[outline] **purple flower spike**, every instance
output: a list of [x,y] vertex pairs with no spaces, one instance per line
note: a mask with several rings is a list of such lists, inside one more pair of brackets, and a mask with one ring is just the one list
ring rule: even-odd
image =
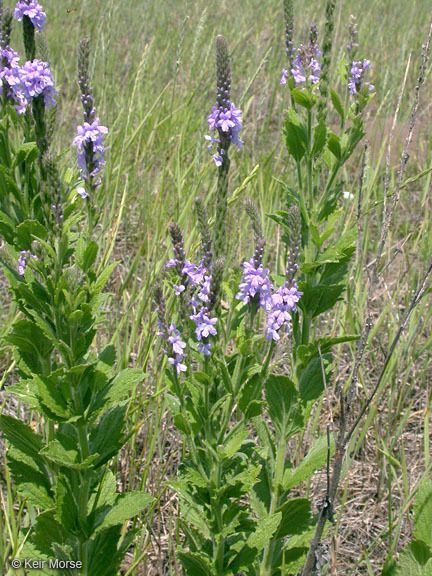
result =
[[[77,135],[72,142],[77,148],[77,159],[79,168],[84,179],[97,176],[104,164],[104,155],[105,149],[103,143],[103,137],[109,132],[106,127],[99,125],[99,118],[95,118],[95,120],[90,124],[86,122],[77,128]],[[91,155],[91,167],[89,167],[87,153],[88,147],[90,147]],[[89,175],[89,168],[91,172]]]
[[289,324],[292,318],[290,313],[296,311],[296,304],[299,300],[302,294],[302,293],[298,291],[297,284],[293,281],[291,288],[288,287],[288,283],[286,281],[271,297],[269,301],[270,306],[268,310],[266,336],[266,341],[278,341],[280,338],[278,331],[285,323],[286,327],[286,331],[289,332]]
[[374,86],[368,82],[364,82],[364,76],[366,71],[372,69],[372,66],[370,64],[370,60],[364,59],[361,61],[353,61],[351,66],[350,73],[350,77],[348,81],[348,86],[349,92],[353,95],[355,95],[362,90],[364,86],[368,92],[372,92],[374,90]]
[[[235,106],[234,103],[228,101],[226,107],[220,106],[212,106],[212,112],[207,119],[210,135],[206,135],[205,138],[209,143],[207,147],[217,167],[223,166],[223,155],[226,151],[221,145],[221,139],[228,137],[228,141],[236,145],[241,150],[243,142],[239,137],[239,133],[242,128],[242,111]],[[219,133],[219,138],[215,137],[217,132]],[[217,149],[214,150],[215,145]]]
[[261,263],[257,268],[253,257],[249,262],[243,262],[243,270],[242,281],[239,286],[240,290],[236,297],[237,299],[242,300],[245,305],[252,300],[255,296],[259,297],[260,304],[262,308],[267,309],[269,305],[269,300],[272,287],[268,275],[270,270],[263,268]]
[[27,16],[30,20],[35,28],[43,32],[46,22],[46,15],[41,6],[36,0],[19,0],[16,5],[14,12],[14,16],[18,21],[22,21],[23,16]]
[[217,332],[214,326],[218,320],[215,318],[209,318],[206,307],[203,307],[198,313],[190,316],[190,317],[196,324],[196,328],[195,332],[196,336],[199,341],[203,338],[207,338],[211,335],[216,336]]

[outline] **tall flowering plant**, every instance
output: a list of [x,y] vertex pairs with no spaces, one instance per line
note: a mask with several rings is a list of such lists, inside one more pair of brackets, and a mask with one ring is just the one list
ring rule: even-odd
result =
[[[5,339],[13,349],[16,365],[16,382],[6,388],[23,406],[24,419],[4,410],[0,416],[0,432],[6,443],[5,464],[13,482],[14,492],[28,511],[28,519],[11,544],[11,567],[17,566],[19,560],[37,559],[49,574],[57,567],[74,574],[112,576],[116,574],[135,533],[124,529],[124,524],[149,506],[152,497],[141,492],[119,493],[110,462],[133,431],[128,430],[125,419],[128,392],[145,378],[141,369],[116,370],[116,355],[111,345],[98,349],[94,342],[97,327],[104,321],[102,307],[108,296],[102,292],[115,264],[96,272],[98,249],[85,222],[77,184],[66,179],[51,152],[45,110],[56,103],[57,92],[48,63],[36,58],[35,36],[45,25],[46,17],[39,2],[19,0],[13,15],[22,23],[27,61],[21,65],[19,56],[10,46],[12,14],[1,9],[1,56],[2,120],[0,124],[0,233],[2,244],[0,259],[19,313]],[[92,133],[81,140],[87,160],[81,167],[94,187],[95,168],[101,165],[99,136]]]

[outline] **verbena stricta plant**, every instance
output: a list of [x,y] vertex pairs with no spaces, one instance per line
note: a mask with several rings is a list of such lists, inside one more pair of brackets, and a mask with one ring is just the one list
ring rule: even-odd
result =
[[2,239],[1,262],[19,313],[6,339],[14,352],[17,382],[6,389],[27,408],[25,422],[12,413],[0,415],[0,430],[7,443],[6,461],[18,494],[29,510],[20,536],[10,553],[11,559],[37,559],[44,562],[41,573],[52,574],[66,565],[67,574],[116,575],[136,531],[123,529],[123,524],[147,508],[153,499],[143,492],[118,493],[116,477],[109,464],[134,430],[128,429],[125,420],[128,393],[145,378],[141,369],[127,369],[117,372],[114,347],[107,345],[100,350],[94,336],[104,320],[103,309],[108,296],[102,292],[115,264],[96,272],[98,246],[93,240],[83,212],[82,196],[89,195],[99,183],[103,149],[101,137],[107,131],[96,122],[88,75],[88,42],[80,42],[79,82],[83,95],[85,122],[76,139],[79,167],[86,186],[86,194],[80,193],[79,181],[63,176],[51,151],[44,109],[56,104],[57,92],[48,62],[37,60],[35,37],[45,25],[46,17],[38,1],[18,1],[14,17],[22,21],[27,61],[21,65],[18,54],[10,47],[11,17],[2,10],[1,39],[2,119],[0,125],[0,232]]

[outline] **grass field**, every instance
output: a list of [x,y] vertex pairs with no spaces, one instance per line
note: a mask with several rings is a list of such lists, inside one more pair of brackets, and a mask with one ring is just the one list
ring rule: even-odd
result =
[[[75,150],[70,145],[82,116],[76,77],[76,45],[81,36],[91,36],[93,88],[100,122],[109,128],[104,182],[98,193],[100,265],[115,260],[119,262],[110,281],[106,321],[97,334],[97,342],[112,342],[118,350],[120,367],[142,367],[149,376],[130,398],[128,428],[136,430],[116,461],[119,489],[144,489],[157,498],[157,504],[144,522],[137,521],[138,535],[126,558],[122,575],[181,575],[174,545],[182,537],[177,528],[177,500],[167,481],[175,475],[183,450],[182,438],[173,426],[164,394],[161,347],[156,335],[152,287],[171,250],[166,226],[174,219],[184,230],[186,249],[196,246],[199,240],[193,216],[193,199],[200,195],[212,213],[216,191],[214,165],[205,145],[206,121],[215,97],[214,41],[217,34],[224,34],[230,43],[233,67],[232,99],[243,111],[243,150],[232,152],[229,197],[233,194],[228,217],[228,266],[237,268],[250,252],[250,228],[243,207],[243,198],[252,197],[259,207],[268,244],[267,256],[275,270],[284,273],[280,228],[265,215],[286,206],[280,179],[295,187],[295,168],[288,162],[281,132],[289,95],[279,84],[281,70],[285,66],[283,10],[281,0],[222,0],[218,2],[171,0],[160,2],[137,0],[44,0],[48,20],[46,39],[56,84],[60,93],[54,146],[63,170],[75,165]],[[334,522],[324,536],[332,556],[330,575],[378,575],[387,556],[396,556],[412,536],[412,518],[409,512],[417,482],[431,470],[430,410],[432,403],[432,346],[430,290],[415,309],[388,364],[377,395],[351,441],[341,481]],[[358,223],[360,250],[352,261],[347,293],[321,324],[326,333],[336,335],[340,326],[350,333],[359,333],[365,321],[368,272],[373,266],[380,236],[388,138],[405,72],[407,76],[390,156],[389,194],[393,194],[418,77],[422,46],[426,39],[432,6],[428,0],[372,0],[362,3],[340,0],[336,4],[334,62],[345,47],[349,14],[357,15],[361,55],[371,60],[376,95],[367,111],[367,152],[362,197],[357,203],[360,185],[359,154],[345,168],[344,189],[355,197],[344,200],[340,231]],[[373,323],[359,375],[354,411],[358,409],[377,381],[388,350],[411,299],[427,267],[432,252],[431,111],[432,81],[428,65],[402,190],[391,224],[380,267],[380,281],[368,306]],[[1,479],[3,489],[0,540],[0,566],[17,546],[18,525],[29,525],[33,513],[16,495],[3,459]],[[29,418],[28,412],[7,395],[8,384],[15,381],[14,362],[7,344],[1,344],[0,409]],[[321,37],[324,20],[324,2],[295,2],[296,39],[305,38],[311,21],[316,23]],[[335,364],[334,392],[348,383],[355,356],[355,342],[340,347]],[[324,399],[315,407],[314,425],[305,432],[305,440],[337,418]],[[17,313],[2,277],[1,333],[5,335]],[[324,468],[298,492],[316,500],[325,490],[326,477]],[[18,26],[13,34],[14,46],[22,46]],[[363,215],[357,223],[359,205]]]

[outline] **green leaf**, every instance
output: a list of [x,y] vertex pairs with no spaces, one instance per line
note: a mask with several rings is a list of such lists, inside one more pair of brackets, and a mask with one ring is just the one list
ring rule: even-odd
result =
[[320,120],[318,124],[314,127],[314,139],[312,151],[312,155],[315,157],[318,157],[324,148],[326,144],[327,140],[327,129],[324,120]]
[[55,463],[61,466],[76,470],[85,470],[93,467],[94,462],[98,459],[99,455],[94,453],[83,461],[82,462],[78,450],[69,446],[65,446],[65,438],[63,438],[61,443],[58,439],[52,441],[43,448],[40,452],[40,454]]
[[96,260],[98,253],[98,246],[96,242],[92,241],[87,247],[83,255],[82,266],[81,266],[83,271],[86,272],[92,267]]
[[45,240],[47,236],[47,231],[45,227],[39,222],[35,220],[26,220],[17,226],[16,231],[16,237],[15,244],[19,250],[31,250],[31,244],[36,237],[40,239]]
[[47,509],[52,508],[54,503],[53,502],[51,490],[51,483],[42,457],[38,456],[31,456],[13,447],[9,447],[7,454],[7,463],[18,492],[29,504]]
[[432,555],[431,551],[424,542],[413,540],[401,553],[399,557],[399,566],[396,574],[399,576],[431,576],[432,572]]
[[24,162],[31,163],[38,158],[39,151],[36,142],[28,142],[19,146],[15,153],[14,166],[18,166],[20,164]]
[[188,552],[181,549],[177,554],[182,566],[186,573],[190,576],[211,576],[215,573],[210,562],[209,561],[206,556],[198,552]]
[[341,146],[340,139],[336,134],[332,133],[330,133],[328,138],[327,143],[328,148],[332,154],[336,157],[338,161],[341,161],[342,157],[342,150]]
[[231,435],[229,439],[225,442],[221,451],[220,452],[224,459],[231,459],[239,450],[243,442],[249,435],[249,430],[243,427],[238,428],[235,433]]
[[344,121],[345,115],[345,114],[342,102],[338,94],[332,89],[330,91],[331,100],[336,111],[339,115],[342,121]]
[[282,514],[282,520],[279,526],[275,537],[279,539],[289,535],[300,534],[308,528],[311,520],[311,508],[310,501],[305,498],[294,498],[287,501],[280,507],[276,510]]
[[265,390],[269,413],[271,420],[277,431],[287,439],[294,434],[302,429],[303,423],[303,415],[296,388],[293,382],[286,376],[271,374],[268,378],[265,385]]
[[127,409],[127,405],[122,406],[117,406],[106,412],[96,427],[94,428],[90,437],[90,444],[91,452],[99,454],[98,458],[94,464],[97,468],[109,460],[118,452],[125,442],[126,438],[123,432],[125,424],[125,416]]
[[21,319],[13,323],[11,333],[4,339],[9,343],[16,347],[15,351],[18,355],[19,359],[22,359],[30,373],[35,374],[43,372],[44,368],[44,364],[49,357],[53,348],[53,343],[48,339],[40,328],[28,319]]
[[249,568],[258,554],[260,552],[261,552],[278,528],[281,521],[282,516],[280,512],[264,517],[258,521],[256,529],[248,538],[245,545],[243,547],[231,562],[228,567],[228,570],[235,574],[239,572],[240,570]]
[[293,156],[294,160],[298,162],[302,159],[305,154],[307,147],[307,130],[305,125],[301,121],[297,113],[292,109],[288,109],[283,132],[288,152]]
[[415,525],[414,534],[416,538],[426,543],[432,551],[432,478],[425,477],[419,485],[414,506],[414,512],[415,516],[414,525]]
[[32,457],[37,457],[43,445],[43,441],[42,436],[32,431],[30,427],[23,423],[22,421],[7,415],[0,415],[0,429],[10,444],[19,450]]
[[295,103],[307,109],[307,110],[311,110],[315,103],[315,99],[310,92],[298,88],[294,88],[291,92],[291,94]]
[[45,407],[49,410],[47,414],[50,419],[59,422],[64,422],[72,418],[73,414],[68,408],[67,403],[57,386],[57,382],[55,378],[50,378],[36,375],[34,379],[37,385],[37,392],[38,398],[42,407]]
[[94,534],[96,534],[110,527],[122,524],[126,521],[136,516],[146,509],[153,500],[152,496],[143,492],[136,491],[132,491],[127,493],[118,495],[115,502],[111,508],[107,510],[104,508],[96,518]]
[[78,505],[74,495],[68,478],[63,474],[59,474],[56,485],[56,504],[57,502],[56,518],[58,521],[65,529],[69,533],[78,535],[80,532],[79,516]]
[[104,399],[108,402],[114,402],[120,400],[129,394],[131,390],[141,382],[142,382],[147,375],[140,369],[126,368],[119,373],[107,386],[104,392]]
[[313,358],[303,370],[300,366],[298,370],[299,382],[299,391],[302,402],[307,402],[315,400],[321,395],[324,390],[326,384],[328,385],[331,379],[332,371],[332,355],[329,353],[326,354],[322,354],[322,358],[318,357]]
[[133,540],[136,536],[137,530],[129,530],[122,539],[121,526],[116,526],[106,530],[99,534],[89,542],[89,561],[88,574],[100,576],[117,576],[120,572],[120,566],[128,549],[133,544]]
[[[48,511],[39,514],[31,533],[30,540],[32,545],[30,550],[26,554],[26,549],[25,544],[21,557],[24,558],[33,558],[37,557],[48,558],[53,557],[52,546],[54,542],[60,545],[65,543],[66,538],[64,529],[60,523],[56,520],[54,511]],[[35,557],[34,550],[39,551]]]
[[[292,488],[312,476],[316,470],[326,464],[328,451],[327,440],[327,436],[320,436],[315,442],[298,467],[293,470],[287,470],[284,476],[283,486],[284,490],[288,490]],[[330,435],[330,454],[333,454],[334,450],[334,439]]]
[[299,282],[299,289],[303,294],[298,305],[301,310],[311,314],[313,318],[332,308],[341,299],[341,295],[345,289],[345,284],[336,284],[332,285],[324,284],[319,284],[313,285],[309,283]]

